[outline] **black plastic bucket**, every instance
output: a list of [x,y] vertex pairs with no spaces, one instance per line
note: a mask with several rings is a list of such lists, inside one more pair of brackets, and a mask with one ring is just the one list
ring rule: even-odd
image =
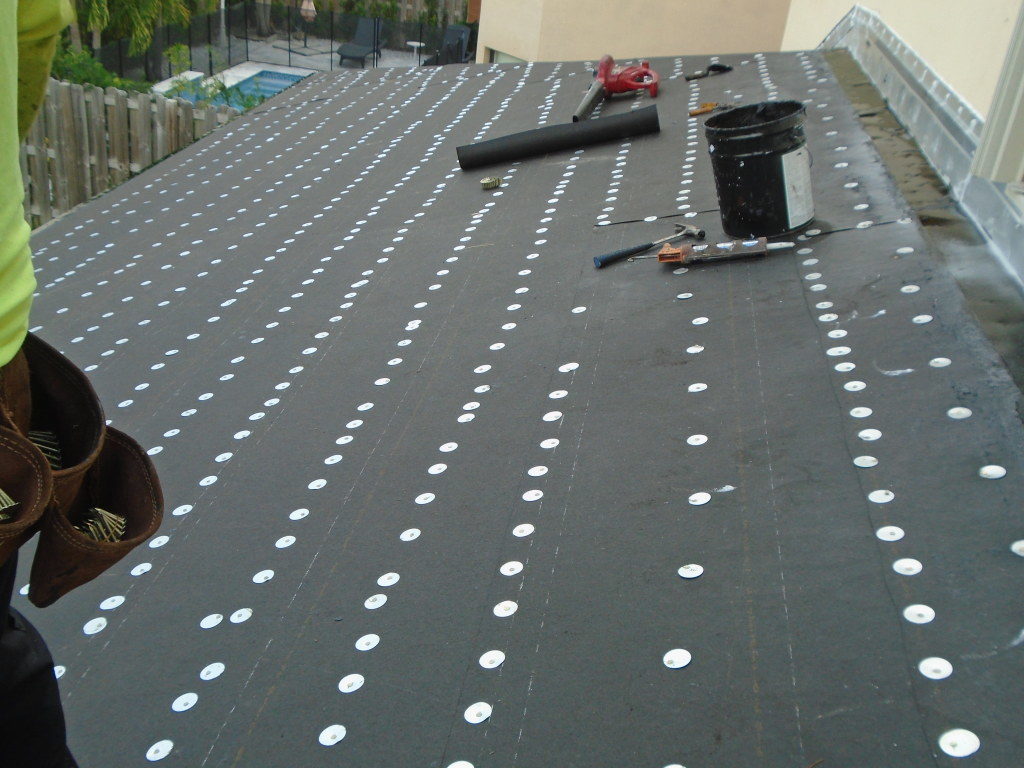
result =
[[814,218],[810,173],[810,156],[806,146],[804,127],[805,108],[801,102],[780,100],[738,107],[712,116],[705,124],[723,227],[726,233],[735,237],[770,237],[792,233],[808,225]]

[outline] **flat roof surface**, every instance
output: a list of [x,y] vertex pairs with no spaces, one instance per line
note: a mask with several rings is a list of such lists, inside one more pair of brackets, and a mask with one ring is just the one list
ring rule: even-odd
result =
[[[60,671],[73,749],[83,766],[325,766],[466,768],[808,766],[1024,765],[1021,583],[1024,575],[1019,393],[969,315],[954,281],[937,263],[819,52],[720,57],[734,72],[686,83],[706,58],[659,59],[661,133],[464,174],[456,163],[456,145],[569,120],[597,62],[351,71],[314,76],[33,236],[41,292],[32,316],[39,333],[91,373],[112,422],[148,446],[162,478],[168,510],[159,536],[48,610],[24,609],[48,639]],[[817,223],[793,248],[762,259],[674,270],[647,259],[595,271],[591,256],[672,233],[673,222],[695,222],[722,238],[706,139],[689,105],[709,101],[752,103],[773,96],[805,100]],[[650,103],[643,95],[606,102],[605,116]],[[502,189],[481,191],[482,175],[504,176]],[[998,479],[978,474],[991,464],[1006,470]]]

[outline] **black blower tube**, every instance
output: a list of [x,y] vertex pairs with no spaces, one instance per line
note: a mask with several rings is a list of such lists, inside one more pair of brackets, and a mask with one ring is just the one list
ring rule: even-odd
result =
[[468,145],[456,147],[460,167],[465,170],[493,164],[515,161],[525,158],[588,145],[656,132],[660,130],[656,104],[648,107],[613,116],[545,127]]

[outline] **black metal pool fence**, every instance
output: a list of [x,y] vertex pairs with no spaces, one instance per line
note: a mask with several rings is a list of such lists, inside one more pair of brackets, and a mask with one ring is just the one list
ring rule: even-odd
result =
[[[325,70],[359,66],[349,61],[339,65],[337,49],[342,43],[352,40],[361,16],[327,9],[318,10],[315,20],[304,21],[298,7],[254,0],[224,4],[221,9],[208,14],[194,14],[187,26],[168,25],[156,28],[151,45],[143,54],[130,54],[130,38],[113,41],[93,52],[106,68],[124,78],[142,81],[156,82],[172,76],[172,57],[167,50],[178,45],[189,69],[212,75],[237,64],[249,61]],[[374,47],[403,52],[419,64],[440,50],[444,34],[444,24],[382,19],[381,24],[368,26],[381,31]],[[378,61],[372,56],[366,59],[366,66],[377,65]]]

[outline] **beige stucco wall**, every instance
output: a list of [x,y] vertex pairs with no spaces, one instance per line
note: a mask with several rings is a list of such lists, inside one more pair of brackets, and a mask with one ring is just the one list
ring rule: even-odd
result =
[[790,0],[594,0],[482,0],[477,60],[486,61],[487,49],[498,50],[526,60],[545,61],[596,59],[607,52],[619,59],[643,57],[768,51],[780,49]]
[[539,61],[540,40],[542,25],[544,0],[482,0],[477,47],[477,62],[488,62],[488,49],[500,51],[527,61]]
[[[854,6],[852,0],[595,0],[482,0],[477,61],[488,61],[489,49],[531,61],[588,60],[609,53],[618,59],[689,54],[711,54],[815,48],[842,17]],[[984,118],[990,107],[1021,0],[868,0],[861,4],[874,11],[952,88]]]
[[[983,117],[988,113],[1021,0],[869,0],[860,4],[873,11],[955,91]],[[782,45],[783,50],[814,48],[853,5],[852,0],[792,0]]]

